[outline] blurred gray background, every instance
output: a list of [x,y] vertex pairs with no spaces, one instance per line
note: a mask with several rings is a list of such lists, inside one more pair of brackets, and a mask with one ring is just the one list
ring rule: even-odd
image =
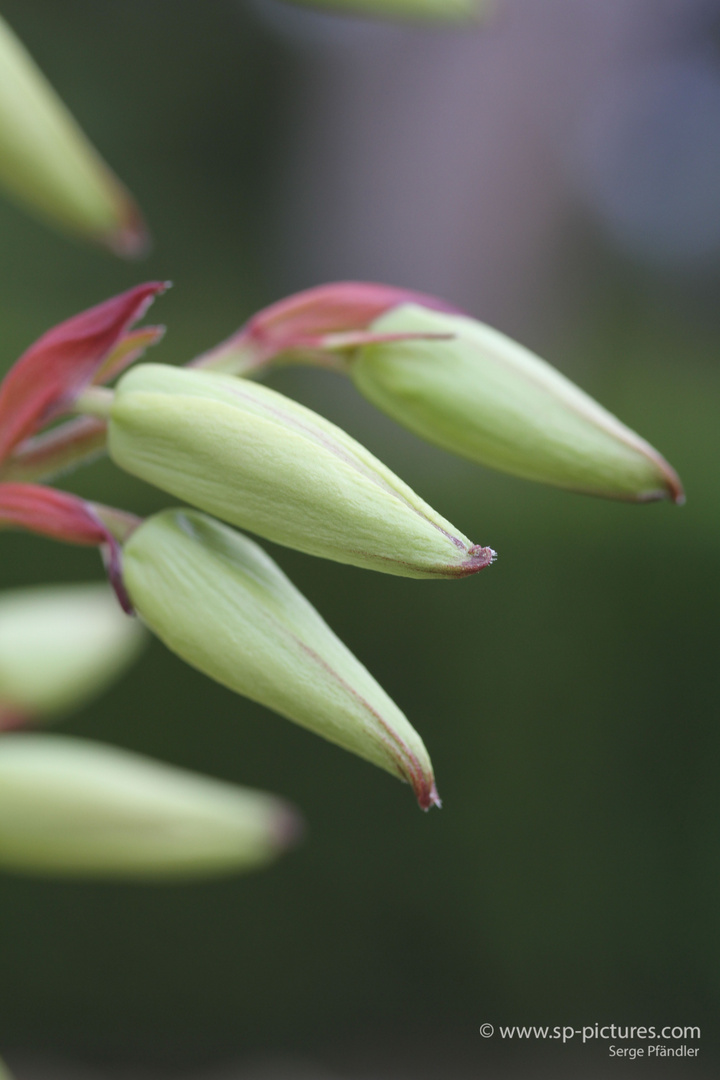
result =
[[[501,554],[493,570],[462,582],[417,582],[382,576],[267,547],[410,717],[431,751],[445,808],[425,816],[392,778],[202,678],[156,644],[116,690],[65,723],[64,729],[288,796],[304,810],[309,824],[306,844],[265,873],[190,887],[131,887],[0,878],[0,1044],[19,1069],[38,1060],[119,1070],[245,1069],[290,1076],[300,1060],[316,1076],[494,1076],[529,1069],[532,1075],[625,1075],[605,1046],[516,1048],[479,1037],[479,1024],[696,1024],[703,1027],[701,1060],[679,1064],[677,1075],[703,1075],[717,1050],[720,958],[719,672],[720,432],[720,2],[695,0],[496,0],[493,17],[469,30],[393,26],[325,15],[267,0],[4,0],[2,10],[102,153],[135,193],[155,235],[154,253],[143,264],[125,264],[56,236],[4,201],[0,205],[0,347],[5,368],[48,326],[147,277],[171,278],[176,285],[151,313],[170,330],[156,357],[179,364],[223,338],[261,305],[297,289],[342,277],[378,280],[440,294],[537,350],[653,443],[677,466],[689,495],[686,507],[618,505],[544,489],[458,461],[390,424],[335,375],[281,372],[270,381],[351,431],[465,533]],[[96,554],[17,534],[3,535],[0,586],[101,576]],[[67,480],[74,491],[146,514],[169,500],[102,461]]]

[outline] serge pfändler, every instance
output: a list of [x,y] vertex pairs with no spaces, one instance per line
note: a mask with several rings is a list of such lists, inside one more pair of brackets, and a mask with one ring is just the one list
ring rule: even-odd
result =
[[609,1048],[609,1057],[622,1057],[633,1059],[644,1057],[698,1057],[700,1047],[690,1047],[683,1045],[676,1047],[670,1047],[660,1044],[656,1044],[645,1047],[619,1047],[612,1044]]

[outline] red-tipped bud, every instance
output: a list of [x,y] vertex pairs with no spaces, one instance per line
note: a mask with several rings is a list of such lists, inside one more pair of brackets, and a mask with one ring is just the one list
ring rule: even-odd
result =
[[90,503],[72,494],[40,485],[6,483],[0,485],[0,526],[15,526],[69,543],[99,547],[103,556],[110,581],[124,610],[131,612],[132,608],[122,583],[119,545],[116,537],[104,521],[110,514],[115,524],[121,522],[128,535],[139,521],[136,517]]
[[[15,446],[54,417],[66,410],[81,391],[94,380],[96,374],[125,338],[129,327],[143,315],[154,298],[166,288],[166,283],[152,282],[137,287],[92,308],[62,323],[45,333],[16,363],[0,385],[0,461],[4,460]],[[133,340],[130,353],[150,342],[145,339],[142,346]],[[153,327],[153,341],[158,337]]]

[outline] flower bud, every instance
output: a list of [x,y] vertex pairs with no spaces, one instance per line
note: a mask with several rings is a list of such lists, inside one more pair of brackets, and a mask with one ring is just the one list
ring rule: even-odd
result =
[[297,836],[300,827],[295,813],[276,797],[191,773],[128,752],[73,738],[26,734],[5,736],[0,739],[0,868],[49,875],[154,879],[189,878],[254,868],[272,860]]
[[274,563],[254,542],[198,512],[172,509],[149,518],[133,532],[123,548],[124,583],[137,612],[156,635],[182,659],[225,686],[260,703],[410,783],[423,810],[438,802],[430,760],[422,741],[394,703]]
[[474,545],[354,439],[315,413],[267,387],[221,375],[145,363],[127,373],[119,382],[110,414],[108,449],[118,466],[216,516],[286,546],[337,561],[410,577],[462,577],[476,572],[491,563],[494,551]]
[[405,304],[375,320],[370,329],[378,333],[451,334],[452,338],[444,341],[419,339],[373,344],[358,349],[349,369],[356,386],[371,402],[418,435],[466,458],[519,476],[581,492],[640,502],[667,497],[682,503],[683,489],[675,472],[657,451],[544,361],[504,335],[468,317],[432,311],[414,304]]
[[52,586],[10,590],[0,594],[0,729],[4,727],[3,716],[34,720],[79,707],[113,681],[135,659],[145,637],[141,623],[123,615],[110,588],[103,584]]
[[148,237],[138,210],[126,191],[89,143],[75,121],[4,20],[0,20],[0,182],[15,199],[64,230],[103,243],[117,254],[132,257],[143,254],[148,244]]

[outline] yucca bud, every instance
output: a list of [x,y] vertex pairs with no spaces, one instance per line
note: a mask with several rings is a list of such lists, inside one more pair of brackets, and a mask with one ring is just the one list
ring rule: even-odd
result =
[[431,310],[413,303],[401,305],[376,319],[368,329],[379,334],[448,334],[446,341],[414,339],[365,345],[357,350],[348,367],[357,388],[374,404],[421,437],[469,459],[526,478],[586,493],[638,502],[668,497],[682,503],[683,491],[677,474],[657,451],[547,363],[506,336],[470,318]]
[[286,546],[329,559],[409,577],[460,577],[477,572],[493,560],[493,550],[474,545],[362,446],[338,428],[310,410],[268,388],[228,376],[145,363],[127,373],[119,382],[109,415],[108,446],[111,457],[123,469],[220,518]]
[[128,752],[73,738],[26,734],[3,736],[0,740],[0,868],[37,874],[104,878],[165,879],[214,875],[259,867],[276,857],[299,834],[299,818],[285,803],[275,797],[190,773]]
[[51,586],[9,590],[0,594],[0,730],[27,721],[42,719],[81,705],[115,679],[135,659],[145,637],[142,625],[122,613],[110,588],[103,584]]
[[147,625],[176,655],[223,685],[262,704],[410,783],[423,810],[438,802],[430,760],[423,742],[390,698],[268,556],[254,542],[196,511],[171,509],[149,518],[133,532],[123,547],[124,583],[134,606]]
[[64,230],[103,243],[117,254],[132,257],[143,253],[148,244],[148,237],[138,210],[128,193],[98,155],[63,104],[7,24],[0,18],[0,182],[16,200]]

